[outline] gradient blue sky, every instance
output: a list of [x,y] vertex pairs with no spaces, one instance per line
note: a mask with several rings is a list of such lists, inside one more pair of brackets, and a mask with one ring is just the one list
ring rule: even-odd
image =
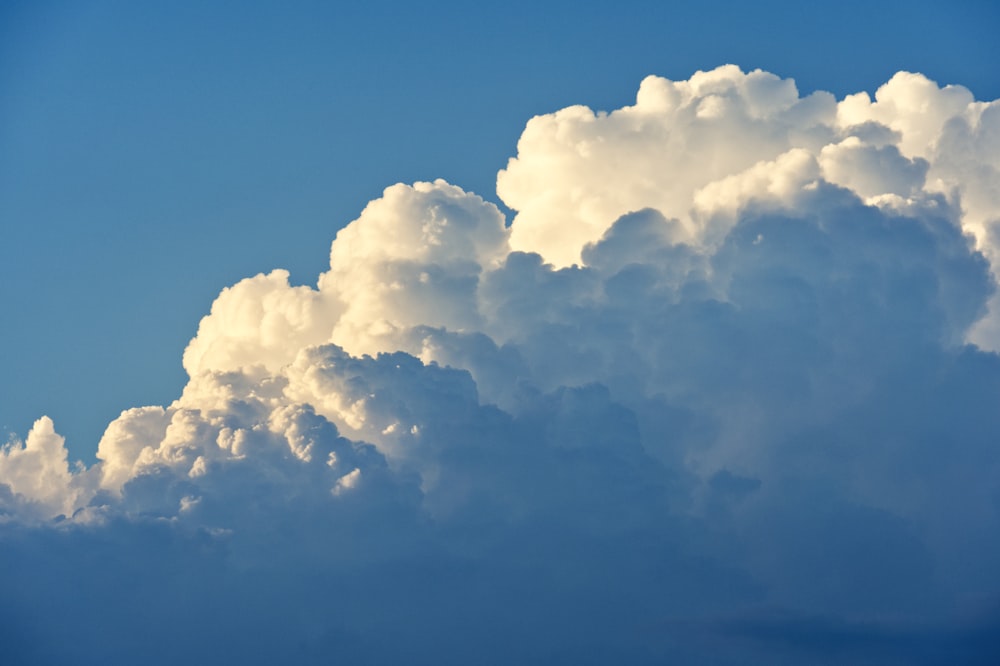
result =
[[453,2],[257,3],[5,2],[0,9],[0,303],[0,429],[23,436],[35,418],[48,413],[68,440],[71,456],[90,461],[104,427],[126,407],[170,403],[185,382],[180,355],[220,288],[257,272],[286,267],[295,282],[311,282],[327,264],[330,239],[389,184],[442,177],[495,202],[495,174],[515,152],[515,142],[529,117],[579,102],[601,110],[629,104],[642,77],[653,73],[677,79],[728,62],[794,77],[802,93],[821,88],[842,95],[875,88],[900,68],[921,72],[941,83],[960,82],[981,99],[999,98],[1000,12],[994,2],[844,2],[807,5],[786,2],[464,3]]

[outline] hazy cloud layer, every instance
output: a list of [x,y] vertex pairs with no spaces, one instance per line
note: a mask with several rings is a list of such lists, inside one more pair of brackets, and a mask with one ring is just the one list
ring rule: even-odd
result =
[[285,270],[252,277],[222,291],[183,356],[191,380],[173,405],[132,408],[107,427],[93,468],[72,467],[49,418],[0,453],[0,659],[46,663],[211,660],[257,663],[676,663],[995,663],[1000,595],[1000,358],[993,262],[1000,261],[1000,103],[977,102],[967,90],[901,72],[870,96],[799,95],[791,80],[727,66],[678,82],[648,76],[634,105],[603,114],[575,106],[529,120],[515,156],[498,176],[498,194],[517,214],[508,227],[496,206],[443,181],[391,186],[333,240],[330,267],[314,287],[290,285]]

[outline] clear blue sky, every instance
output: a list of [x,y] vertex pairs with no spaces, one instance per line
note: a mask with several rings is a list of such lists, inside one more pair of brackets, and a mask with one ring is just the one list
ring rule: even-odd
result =
[[51,415],[74,456],[90,461],[105,425],[128,406],[170,403],[185,383],[180,354],[221,288],[258,272],[287,267],[297,283],[311,283],[326,266],[330,240],[389,184],[442,177],[495,201],[495,173],[513,153],[526,119],[570,104],[612,109],[631,102],[640,79],[652,73],[678,79],[729,61],[795,78],[801,91],[870,92],[898,69],[918,70],[941,83],[962,83],[980,99],[1000,98],[1000,8],[993,2],[804,3],[768,2],[481,3],[5,2],[0,8],[0,340],[0,429],[23,436],[37,416]]

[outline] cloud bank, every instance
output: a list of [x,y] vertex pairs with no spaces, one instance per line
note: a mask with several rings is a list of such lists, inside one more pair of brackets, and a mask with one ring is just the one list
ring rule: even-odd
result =
[[941,87],[918,74],[898,73],[874,94],[801,96],[790,79],[728,65],[681,81],[646,77],[634,104],[605,114],[579,105],[530,119],[496,190],[515,215],[509,224],[495,205],[444,181],[391,186],[337,235],[317,287],[293,286],[282,269],[246,279],[222,291],[183,355],[190,381],[174,404],[129,409],[108,426],[91,468],[69,466],[62,440],[47,417],[0,453],[0,656],[13,663],[235,661],[250,663],[742,663],[994,663],[1000,652],[1000,447],[1000,318],[995,273],[1000,250],[1000,102],[979,102],[962,86]]

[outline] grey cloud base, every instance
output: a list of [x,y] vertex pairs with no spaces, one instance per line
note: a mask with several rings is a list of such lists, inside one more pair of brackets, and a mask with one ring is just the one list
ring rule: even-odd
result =
[[[317,288],[290,286],[284,271],[249,278],[221,293],[184,355],[191,381],[173,405],[131,409],[110,425],[91,469],[69,468],[61,439],[46,418],[0,455],[0,660],[4,663],[359,663],[994,664],[1000,656],[1000,356],[970,342],[994,299],[993,249],[977,232],[999,218],[986,187],[929,185],[967,171],[946,139],[957,132],[986,134],[995,108],[912,75],[897,75],[872,102],[799,96],[790,80],[722,67],[680,83],[647,78],[636,105],[603,116],[578,107],[531,120],[499,191],[520,212],[509,228],[495,207],[442,181],[390,188],[337,236]],[[732,155],[676,175],[672,158],[735,140]],[[546,199],[528,176],[545,156],[553,166]],[[922,95],[937,112],[915,119],[902,102]],[[599,190],[610,159],[618,165],[608,194]],[[994,168],[977,152],[978,174]]]

